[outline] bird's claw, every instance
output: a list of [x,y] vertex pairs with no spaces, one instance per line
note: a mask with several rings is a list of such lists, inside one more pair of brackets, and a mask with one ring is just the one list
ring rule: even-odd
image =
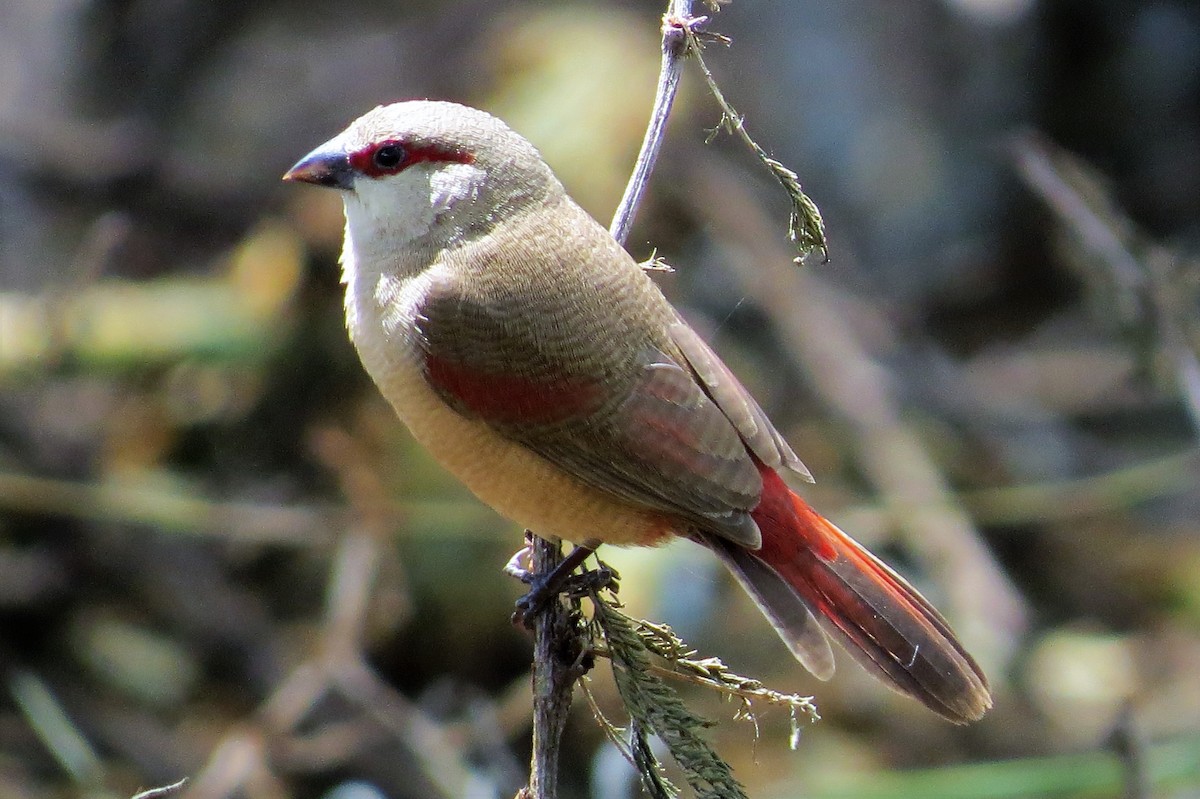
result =
[[618,587],[619,574],[616,570],[605,564],[601,564],[600,566],[569,577],[560,589],[560,593],[572,598],[581,598],[598,592],[609,587]]
[[[601,564],[598,568],[564,576],[555,569],[545,574],[533,574],[529,570],[517,567],[517,573],[506,568],[506,572],[515,576],[530,585],[530,590],[516,601],[511,620],[513,624],[532,629],[534,620],[556,596],[579,598],[593,594],[607,587],[616,585],[620,575],[609,566]],[[518,553],[514,558],[515,561],[522,553]]]
[[510,621],[515,626],[521,626],[529,630],[533,630],[533,619],[540,614],[547,604],[548,596],[543,592],[537,592],[535,588],[517,600]]
[[507,575],[515,578],[526,584],[532,584],[534,581],[534,576],[531,570],[527,568],[524,564],[528,562],[532,554],[532,543],[527,543],[524,547],[516,552],[510,559],[503,568],[503,572]]

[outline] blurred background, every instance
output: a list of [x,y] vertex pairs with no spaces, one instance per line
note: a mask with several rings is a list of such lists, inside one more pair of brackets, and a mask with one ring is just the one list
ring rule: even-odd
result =
[[[521,586],[500,573],[522,533],[475,502],[413,444],[364,374],[344,334],[337,269],[342,214],[336,193],[279,183],[288,166],[376,103],[425,96],[472,102],[501,116],[538,145],[581,203],[607,223],[624,185],[647,118],[659,61],[659,3],[633,2],[90,0],[6,0],[0,7],[0,797],[123,797],[188,776],[187,797],[511,797],[527,778],[530,638],[507,621]],[[609,552],[631,612],[670,623],[694,645],[780,690],[814,694],[822,716],[789,750],[787,713],[763,707],[756,729],[710,693],[686,692],[752,797],[1200,796],[1200,333],[1200,5],[1182,0],[734,0],[710,22],[733,46],[709,45],[705,58],[762,146],[796,171],[826,217],[831,257],[794,267],[786,238],[787,201],[755,159],[726,135],[705,143],[720,116],[692,67],[629,249],[640,259],[656,251],[677,268],[658,282],[739,373],[817,476],[809,501],[897,566],[944,611],[991,676],[997,707],[978,725],[955,729],[870,680],[846,658],[830,684],[807,676],[710,556],[687,543],[650,552]],[[565,797],[635,797],[631,774],[581,701],[563,744]],[[622,722],[604,662],[589,682],[599,707]]]

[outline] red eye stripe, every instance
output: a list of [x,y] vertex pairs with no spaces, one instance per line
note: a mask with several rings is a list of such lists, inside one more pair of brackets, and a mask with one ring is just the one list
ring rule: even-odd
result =
[[[374,178],[398,173],[415,164],[423,162],[472,164],[475,160],[474,155],[468,151],[452,149],[435,145],[407,145],[395,139],[372,144],[348,155],[351,168],[364,176]],[[377,155],[386,148],[390,148],[387,154],[394,163],[381,164]],[[397,151],[400,158],[394,157]]]

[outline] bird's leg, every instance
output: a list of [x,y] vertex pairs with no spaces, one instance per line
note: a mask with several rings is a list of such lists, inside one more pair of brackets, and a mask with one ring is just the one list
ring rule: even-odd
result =
[[513,555],[503,568],[503,572],[507,575],[528,584],[532,583],[534,574],[524,565],[532,556],[532,544],[530,540],[530,535],[527,531],[525,545]]
[[516,607],[512,617],[513,623],[530,627],[533,617],[542,610],[551,598],[565,591],[576,592],[582,590],[586,592],[610,582],[615,574],[611,569],[605,568],[595,573],[580,575],[582,585],[576,585],[572,577],[573,572],[596,550],[600,542],[590,538],[575,548],[550,571],[536,575],[519,564],[527,558],[531,550],[529,544],[514,555],[505,568],[505,572],[530,585],[530,590],[516,602]]

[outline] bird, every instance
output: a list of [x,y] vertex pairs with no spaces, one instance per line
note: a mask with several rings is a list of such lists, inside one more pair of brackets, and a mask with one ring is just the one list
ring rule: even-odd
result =
[[648,274],[606,229],[572,199],[533,145],[495,116],[471,107],[438,100],[409,100],[374,108],[296,163],[283,179],[339,190],[346,215],[341,263],[346,327],[365,369],[417,441],[489,507],[536,534],[595,545],[652,546],[682,536],[711,549],[755,602],[797,660],[821,681],[831,679],[835,665],[829,640],[837,641],[864,669],[953,723],[978,721],[993,704],[987,678],[939,612],[902,577],[812,508],[783,478],[812,479],[805,466],[731,370],[674,308]]

